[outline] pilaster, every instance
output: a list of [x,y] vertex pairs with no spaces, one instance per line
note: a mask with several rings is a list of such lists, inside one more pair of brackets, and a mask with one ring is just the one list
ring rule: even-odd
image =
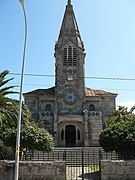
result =
[[58,117],[57,112],[54,112],[54,142],[55,146],[58,146],[58,129],[57,125]]
[[84,145],[85,147],[89,146],[89,142],[88,131],[88,111],[86,109],[82,112],[84,112]]

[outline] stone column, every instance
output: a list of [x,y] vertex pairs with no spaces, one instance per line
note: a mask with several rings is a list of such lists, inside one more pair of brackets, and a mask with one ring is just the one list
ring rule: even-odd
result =
[[54,143],[57,148],[58,144],[58,132],[57,121],[58,115],[57,117],[57,112],[54,112]]
[[88,133],[88,111],[86,109],[82,112],[84,112],[84,145],[85,147],[89,146],[89,142]]

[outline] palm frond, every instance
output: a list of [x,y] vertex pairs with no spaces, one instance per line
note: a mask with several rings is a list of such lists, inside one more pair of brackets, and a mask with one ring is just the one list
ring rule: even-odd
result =
[[[11,94],[18,93],[11,90],[13,88],[17,86],[13,86],[3,87],[4,86],[10,81],[13,79],[14,78],[12,78],[5,80],[6,75],[8,75],[9,71],[6,70],[1,73],[0,74],[0,111],[2,114],[3,123],[11,127],[15,126],[17,125],[18,113],[19,101],[10,98],[5,95],[7,95]],[[23,104],[22,105],[22,122],[23,124],[27,123],[30,119],[31,118],[31,114],[27,107]]]
[[6,84],[10,81],[14,79],[15,78],[11,78],[7,80],[5,80],[2,78],[0,78],[0,87],[5,85]]
[[7,91],[10,89],[16,87],[14,86],[10,86],[8,87],[7,87],[0,89],[0,94],[5,95],[12,93],[10,94],[15,93],[17,92],[12,91]]
[[4,71],[0,73],[0,78],[3,78],[10,73],[9,72],[8,70],[4,70]]

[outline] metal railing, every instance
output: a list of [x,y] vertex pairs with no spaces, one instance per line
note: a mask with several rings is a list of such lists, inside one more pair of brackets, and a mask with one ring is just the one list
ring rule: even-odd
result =
[[81,180],[87,179],[88,180],[93,179],[100,180],[101,164],[101,160],[105,159],[106,160],[117,160],[124,159],[125,157],[124,153],[122,154],[117,154],[114,152],[110,153],[106,153],[102,148],[98,147],[92,147],[82,148],[77,147],[75,148],[55,148],[54,151],[48,153],[41,151],[33,151],[35,152],[29,151],[24,151],[20,153],[20,160],[23,161],[61,161],[65,161],[66,171],[66,179],[69,180],[74,179],[78,180],[82,179]]

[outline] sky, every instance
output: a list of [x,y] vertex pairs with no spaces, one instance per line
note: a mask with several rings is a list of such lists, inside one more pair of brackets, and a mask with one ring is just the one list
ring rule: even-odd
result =
[[[72,3],[82,39],[84,43],[86,55],[85,62],[85,85],[93,89],[100,89],[112,92],[118,94],[116,101],[117,106],[122,105],[120,106],[132,107],[135,103],[135,0],[72,0]],[[55,41],[57,41],[64,13],[67,0],[25,0],[25,7],[27,16],[28,32],[27,46],[26,53],[25,74],[46,75],[55,75],[55,64],[54,53]],[[19,92],[20,76],[14,74],[20,74],[21,70],[23,54],[24,34],[24,21],[22,7],[19,2],[19,0],[0,0],[0,72],[7,70],[11,71],[7,78],[15,78],[8,85],[18,85],[14,90]],[[55,85],[55,76],[31,76],[25,75],[23,87],[23,92],[26,92],[41,88],[48,88]],[[18,94],[12,98],[19,99]],[[103,78],[115,78],[113,79],[105,79]]]

